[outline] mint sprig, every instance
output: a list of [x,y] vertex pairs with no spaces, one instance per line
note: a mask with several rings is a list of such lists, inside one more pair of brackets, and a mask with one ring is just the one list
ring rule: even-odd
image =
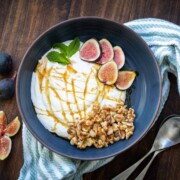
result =
[[47,57],[49,61],[53,62],[57,62],[64,65],[70,64],[70,60],[63,54],[61,54],[55,51],[52,51],[48,53]]
[[67,48],[67,56],[70,57],[73,55],[79,50],[80,46],[80,41],[78,37],[76,37],[69,45]]
[[68,46],[62,43],[55,43],[53,46],[54,49],[58,49],[61,53],[67,55],[67,50]]
[[55,43],[53,46],[54,49],[58,49],[60,52],[60,53],[56,51],[52,51],[48,53],[47,57],[49,61],[53,62],[57,62],[61,64],[66,65],[70,63],[70,59],[69,58],[71,57],[79,50],[80,46],[80,41],[78,37],[76,37],[68,46],[62,43]]

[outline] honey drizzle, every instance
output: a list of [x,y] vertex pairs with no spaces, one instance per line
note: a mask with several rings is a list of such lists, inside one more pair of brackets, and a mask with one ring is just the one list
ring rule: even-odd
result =
[[67,125],[56,118],[50,111],[46,110],[44,110],[35,106],[34,105],[35,109],[41,110],[39,111],[43,111],[46,113],[36,113],[39,115],[49,116],[53,118],[55,120],[55,124],[60,123],[66,127],[67,127]]
[[53,111],[52,108],[51,101],[50,100],[49,87],[48,89],[49,83],[49,76],[52,70],[52,66],[47,72],[46,74],[46,78],[45,81],[46,79],[45,84],[45,93],[48,103],[51,113]]
[[77,98],[76,97],[74,83],[74,78],[72,81],[72,89],[73,95],[75,102],[78,112],[80,112],[79,114],[80,118],[81,119],[82,119],[81,112],[78,105]]
[[[98,91],[98,94],[95,100],[95,103],[99,103],[99,101],[98,100],[100,95],[103,94],[102,99],[102,101],[105,95],[105,85],[100,82],[97,76],[98,75],[95,75],[97,84],[98,84],[98,87],[103,87],[102,91]],[[97,68],[99,67],[97,66],[94,67],[96,71],[97,70],[99,70]]]
[[46,110],[39,108],[35,106],[34,107],[34,108],[39,110],[42,111],[46,112]]
[[[84,101],[84,98],[83,98],[79,96],[77,96],[78,98]],[[91,102],[93,102],[87,99],[85,100]],[[92,94],[94,94],[93,92]]]
[[53,78],[60,79],[61,81],[62,77],[63,76],[60,76],[52,75]]
[[[67,102],[66,102],[70,113],[74,121],[74,113],[73,113],[71,108],[70,105],[71,104],[68,100],[68,93],[66,90],[66,98]],[[67,90],[67,77],[68,75],[66,70],[63,75],[63,77],[65,85],[65,89]]]
[[[62,111],[61,111],[65,121],[68,122],[65,111],[64,110],[62,102],[66,102],[70,113],[74,121],[74,113],[72,112],[71,105],[70,107],[71,102],[68,101],[68,92],[72,92],[73,93],[73,97],[78,111],[77,112],[79,115],[81,119],[82,117],[81,112],[78,105],[76,93],[83,93],[79,91],[75,91],[75,87],[77,87],[74,82],[74,80],[71,81],[72,89],[73,90],[67,90],[67,84],[70,84],[70,82],[67,82],[68,76],[68,75],[67,71],[69,72],[74,74],[78,72],[71,66],[73,65],[67,65],[67,69],[68,70],[63,73],[60,73],[56,70],[61,68],[52,69],[54,68],[52,67],[46,71],[46,67],[41,73],[36,67],[36,72],[38,76],[39,82],[39,86],[41,93],[43,89],[45,89],[45,93],[48,103],[48,105],[50,109],[50,111],[46,110],[43,110],[39,108],[35,107],[36,108],[40,110],[44,111],[48,114],[47,115],[53,118],[55,122],[53,129],[55,132],[57,123],[61,123],[62,125],[67,127],[67,124],[63,122],[62,122],[58,119],[56,117],[53,113],[52,105],[50,99],[49,88],[53,91],[55,95],[60,101],[60,103]],[[66,101],[62,99],[61,98],[57,91],[51,86],[49,84],[49,77],[52,70],[53,70],[58,74],[61,76],[52,75],[54,76],[51,76],[57,79],[63,79],[63,81],[65,84],[65,88],[63,88],[58,84],[56,83],[61,89],[58,90],[62,90],[66,91]],[[88,75],[85,82],[84,95],[84,99],[80,97],[79,98],[83,100],[84,110],[84,115],[86,118],[86,101],[87,89],[90,77],[92,73],[94,73],[96,77],[96,80],[98,84],[98,87],[102,86],[97,77],[96,74],[98,67],[94,67]],[[107,93],[111,91],[112,87],[112,86],[103,85],[102,91],[98,91],[97,97],[96,97],[95,101],[97,104],[99,96],[102,94],[102,100],[105,98],[110,100],[113,101],[118,102],[117,100],[108,96],[107,98]],[[43,77],[45,76],[46,77],[45,88],[42,88]],[[120,101],[123,101],[121,100],[122,96],[122,91],[120,91],[121,95],[120,96]],[[37,114],[42,115],[46,115],[47,114],[40,113]],[[87,92],[90,94],[94,94],[95,93]],[[86,76],[85,72],[83,75]]]
[[42,92],[42,88],[43,74],[39,71],[37,71],[38,78],[39,82],[39,87],[41,94]]
[[62,100],[60,96],[57,92],[52,86],[51,89],[55,94],[58,99],[59,99],[62,111],[62,115],[63,115],[65,121],[68,122],[65,111],[64,112],[64,108],[62,104]]
[[68,127],[67,124],[61,121],[55,116],[54,117],[54,113],[53,115],[50,111],[47,110],[47,116],[49,116],[53,118],[55,122],[55,124],[59,123],[64,126],[67,127]]
[[41,94],[42,92],[42,84],[44,76],[46,73],[46,66],[47,62],[48,61],[44,60],[40,63],[38,63],[38,64],[35,71],[37,74],[39,82],[39,87]]
[[49,85],[49,77],[52,70],[52,66],[46,73],[45,89],[45,93],[49,108],[50,108],[50,111],[47,110],[48,116],[52,117],[54,119],[55,123],[57,122],[58,124],[58,122],[62,124],[63,126],[67,126],[68,125],[62,122],[58,119],[57,118],[53,113],[52,105],[50,100],[49,87],[48,89]]
[[73,65],[67,65],[67,70],[72,73],[74,74],[78,72],[71,66]]
[[92,69],[90,73],[89,73],[87,78],[86,78],[84,92],[84,102],[83,100],[84,104],[84,116],[86,119],[86,100],[87,88],[90,76],[91,76],[92,72]]
[[56,121],[52,129],[52,132],[56,132],[56,129],[57,123]]

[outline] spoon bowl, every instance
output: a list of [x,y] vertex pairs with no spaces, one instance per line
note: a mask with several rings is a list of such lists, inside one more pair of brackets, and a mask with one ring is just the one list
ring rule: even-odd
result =
[[168,118],[167,118],[165,122],[161,127],[156,137],[152,148],[153,148],[154,151],[162,149],[166,149],[167,148],[175,145],[179,143],[180,143],[180,117],[178,116],[172,116]]

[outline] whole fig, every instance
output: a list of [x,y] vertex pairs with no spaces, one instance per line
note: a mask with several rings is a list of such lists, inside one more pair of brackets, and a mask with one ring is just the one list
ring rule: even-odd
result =
[[4,74],[9,73],[12,69],[13,64],[12,59],[10,55],[4,52],[0,52],[0,74]]
[[0,99],[7,99],[11,98],[14,94],[15,90],[15,83],[16,73],[15,73],[12,78],[8,78],[1,80],[0,81]]

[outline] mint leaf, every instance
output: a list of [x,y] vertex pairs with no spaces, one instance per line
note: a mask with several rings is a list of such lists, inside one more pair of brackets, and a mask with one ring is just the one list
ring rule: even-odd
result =
[[69,45],[67,49],[67,56],[70,57],[73,55],[79,50],[80,46],[80,41],[78,37],[76,37]]
[[53,48],[56,49],[57,49],[62,53],[60,53],[56,51],[52,51],[47,54],[47,57],[49,61],[53,62],[57,62],[61,64],[66,65],[70,63],[70,59],[69,58],[79,50],[80,46],[80,41],[78,37],[76,37],[69,45],[69,46],[66,45],[62,43],[57,43],[53,44]]
[[70,64],[70,60],[63,54],[61,54],[55,51],[52,51],[48,53],[47,56],[48,60],[52,62],[57,62],[64,65]]
[[55,43],[53,46],[53,48],[60,50],[61,53],[66,55],[67,57],[67,52],[68,46],[64,45],[66,44],[60,43]]

